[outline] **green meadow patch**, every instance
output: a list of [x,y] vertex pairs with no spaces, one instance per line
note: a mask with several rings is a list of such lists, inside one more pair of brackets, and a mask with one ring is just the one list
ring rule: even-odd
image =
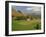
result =
[[41,29],[41,23],[39,19],[35,20],[37,19],[28,21],[24,20],[14,20],[13,18],[12,23],[12,31],[16,31],[25,30],[36,30]]

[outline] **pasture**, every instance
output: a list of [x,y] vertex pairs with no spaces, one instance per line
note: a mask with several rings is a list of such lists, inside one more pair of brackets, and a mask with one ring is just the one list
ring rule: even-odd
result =
[[25,30],[37,30],[41,29],[41,20],[40,19],[36,19],[28,21],[24,20],[14,20],[13,18],[12,23],[12,31],[18,31],[22,30],[20,31]]

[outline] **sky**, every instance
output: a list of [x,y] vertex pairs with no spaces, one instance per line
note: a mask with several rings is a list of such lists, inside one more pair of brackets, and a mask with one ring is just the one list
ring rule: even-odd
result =
[[13,8],[14,9],[22,11],[22,13],[26,14],[37,13],[35,14],[40,14],[41,12],[41,7],[33,6],[12,6]]

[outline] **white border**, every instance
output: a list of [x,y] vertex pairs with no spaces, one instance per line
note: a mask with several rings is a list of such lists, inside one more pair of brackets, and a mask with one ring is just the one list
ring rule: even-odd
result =
[[[44,19],[43,15],[44,17],[44,14],[43,11],[44,13],[43,8],[44,6],[40,4],[31,4],[19,3],[9,3],[9,35],[12,34],[21,34],[32,33],[40,33],[44,32],[44,22],[43,24],[44,20],[42,19]],[[42,17],[41,22],[41,30],[33,30],[21,31],[12,31],[12,19],[11,21],[12,17],[11,12],[11,7],[12,5],[21,6],[36,6],[41,7],[41,19]]]

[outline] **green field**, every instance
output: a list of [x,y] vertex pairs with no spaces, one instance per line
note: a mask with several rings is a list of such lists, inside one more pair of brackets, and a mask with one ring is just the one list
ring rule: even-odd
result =
[[14,20],[13,18],[12,23],[12,31],[16,31],[25,30],[36,30],[41,29],[41,20],[40,19],[36,19],[28,21],[24,20]]

